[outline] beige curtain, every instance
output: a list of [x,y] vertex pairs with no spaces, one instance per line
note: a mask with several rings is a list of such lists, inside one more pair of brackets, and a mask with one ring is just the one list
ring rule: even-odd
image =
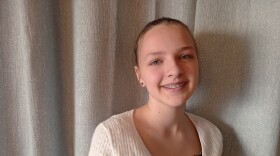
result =
[[208,1],[196,0],[71,0],[0,0],[0,73],[0,156],[50,156],[73,155],[78,156],[87,155],[94,130],[97,124],[114,114],[120,113],[137,107],[144,103],[146,98],[146,91],[140,88],[133,71],[134,60],[133,53],[133,47],[134,41],[141,28],[149,21],[159,17],[166,16],[177,18],[188,24],[196,38],[200,55],[200,68],[201,74],[199,87],[194,95],[187,103],[186,110],[207,118],[219,127],[224,137],[224,156],[261,156],[265,155],[274,156],[280,155],[280,22],[280,0],[234,0],[214,0]]

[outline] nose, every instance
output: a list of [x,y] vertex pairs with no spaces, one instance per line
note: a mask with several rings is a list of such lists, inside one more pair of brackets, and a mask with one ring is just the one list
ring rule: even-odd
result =
[[168,69],[167,72],[168,77],[172,77],[175,78],[180,76],[180,74],[181,76],[183,72],[183,68],[181,64],[176,60],[173,60],[169,62],[167,69]]

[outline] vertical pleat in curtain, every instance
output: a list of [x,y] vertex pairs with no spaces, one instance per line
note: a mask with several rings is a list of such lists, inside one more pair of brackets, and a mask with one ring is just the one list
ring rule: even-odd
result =
[[87,155],[93,131],[97,124],[114,114],[120,113],[137,107],[145,102],[147,94],[144,89],[140,88],[133,71],[134,61],[133,48],[136,37],[142,27],[149,21],[159,17],[166,16],[177,18],[187,23],[195,35],[199,49],[201,73],[199,88],[187,105],[187,110],[207,118],[220,128],[224,136],[224,155],[279,155],[280,103],[279,61],[280,57],[279,47],[280,33],[280,2],[276,0],[233,1],[159,0],[140,0],[124,1],[112,0],[108,1],[96,0],[75,1],[63,0],[38,1],[32,0],[1,0],[0,5],[0,73],[0,156],[20,155],[24,156],[37,155]]
[[56,17],[57,10],[56,5],[51,1],[27,1],[5,0],[1,2],[1,85],[1,108],[0,112],[1,124],[0,136],[1,138],[0,155],[59,155],[66,152],[67,146],[72,144],[72,139],[67,140],[65,134],[71,134],[72,128],[67,127],[73,123],[72,117],[71,113],[67,113],[68,107],[72,103],[63,103],[63,97],[71,95],[63,94],[62,84],[67,83],[67,80],[62,77],[64,71],[60,71],[60,66],[64,66],[60,62],[61,54],[59,50],[59,28]]
[[224,150],[223,155],[249,155],[279,155],[280,119],[280,61],[280,47],[279,43],[280,39],[280,0],[275,0],[263,1],[259,0],[249,1],[234,1],[226,0],[224,1],[197,1],[195,24],[195,35],[200,52],[201,60],[201,83],[196,96],[193,99],[190,110],[207,118],[216,124],[222,130],[224,138]]

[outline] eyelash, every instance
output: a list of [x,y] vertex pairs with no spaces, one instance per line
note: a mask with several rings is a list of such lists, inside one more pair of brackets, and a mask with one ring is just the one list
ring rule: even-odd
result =
[[156,59],[152,61],[148,64],[151,65],[157,65],[161,63],[161,61],[157,59]]
[[188,60],[189,59],[193,59],[195,57],[193,55],[187,54],[182,54],[180,57],[180,59]]
[[[193,55],[189,54],[183,54],[179,56],[179,59],[186,60],[192,59],[195,57]],[[158,59],[155,59],[153,60],[148,64],[151,65],[158,65],[162,63],[163,62]]]

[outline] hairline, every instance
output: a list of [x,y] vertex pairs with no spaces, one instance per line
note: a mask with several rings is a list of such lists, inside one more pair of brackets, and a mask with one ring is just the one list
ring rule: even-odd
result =
[[187,25],[186,25],[180,21],[175,19],[170,19],[172,20],[165,20],[158,23],[153,24],[153,22],[148,23],[143,29],[140,33],[137,39],[137,41],[135,47],[135,51],[133,52],[137,53],[134,55],[137,55],[135,60],[135,64],[137,67],[141,67],[139,65],[140,53],[139,49],[142,49],[139,47],[141,47],[144,36],[148,33],[147,32],[157,26],[164,25],[176,25],[181,26],[189,33],[191,38],[194,45],[194,49],[197,56],[198,59],[198,56],[196,43],[192,34]]

